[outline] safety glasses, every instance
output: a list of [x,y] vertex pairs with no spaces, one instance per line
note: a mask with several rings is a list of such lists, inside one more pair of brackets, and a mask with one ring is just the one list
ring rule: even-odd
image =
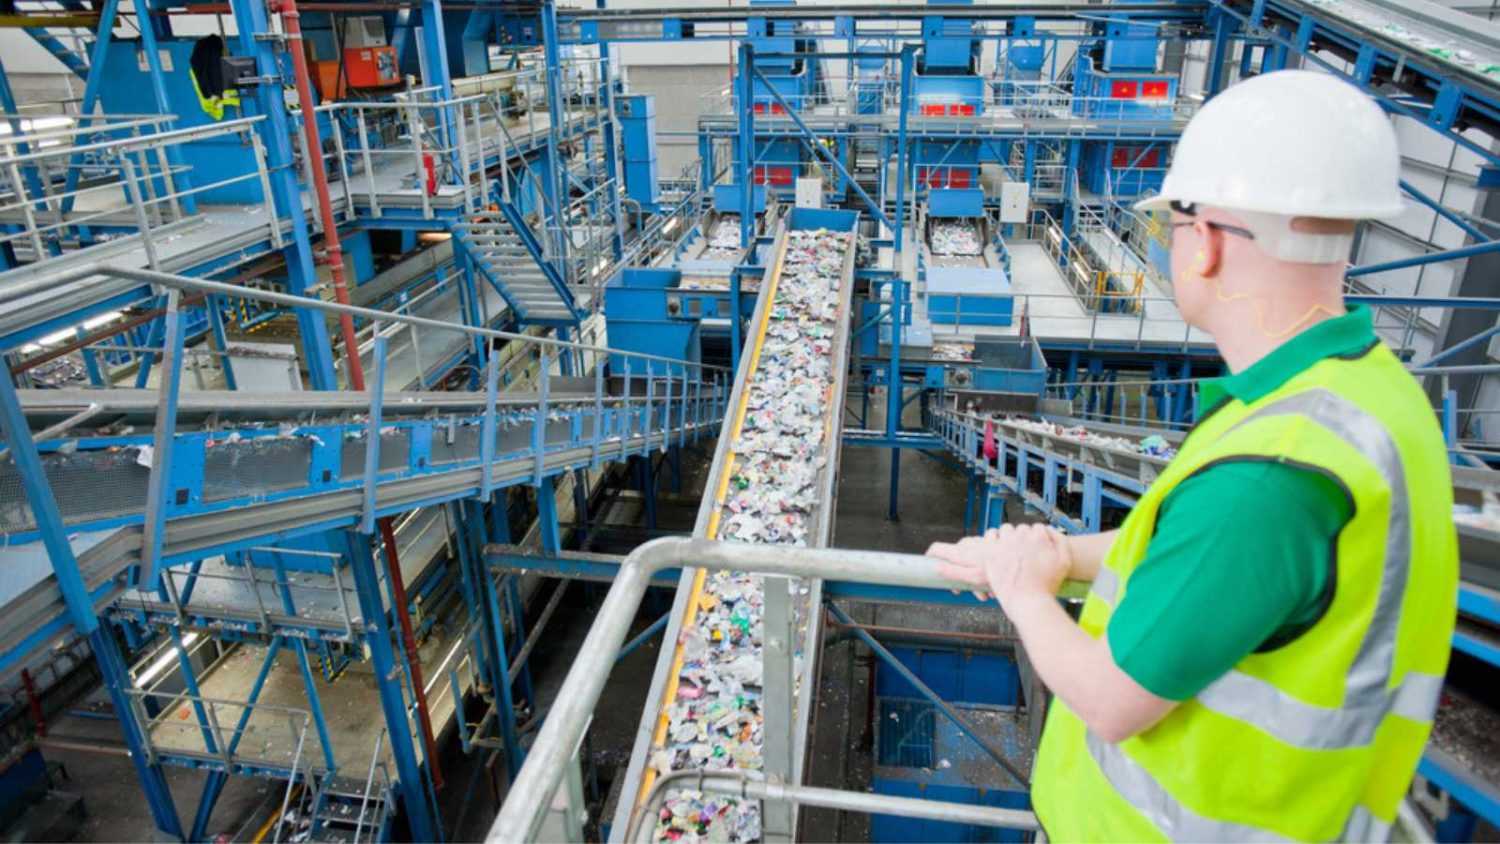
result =
[[[1239,236],[1249,240],[1255,240],[1255,234],[1248,229],[1242,227],[1211,221],[1204,221],[1208,227],[1228,234]],[[1196,217],[1196,205],[1173,200],[1170,204],[1171,210],[1179,214],[1190,217]],[[1169,234],[1181,227],[1192,226],[1197,221],[1191,220],[1184,222],[1173,222],[1168,224]]]

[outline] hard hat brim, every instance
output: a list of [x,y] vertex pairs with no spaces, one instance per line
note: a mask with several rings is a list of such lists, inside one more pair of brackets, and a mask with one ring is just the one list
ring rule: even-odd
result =
[[1141,200],[1135,203],[1132,207],[1134,211],[1145,213],[1157,211],[1168,210],[1173,199],[1172,197],[1156,195]]
[[[1209,200],[1195,201],[1189,203],[1223,208],[1229,211],[1243,211],[1278,214],[1297,217],[1305,216],[1332,219],[1363,220],[1389,220],[1399,216],[1408,208],[1408,203],[1398,200],[1393,203],[1373,208],[1321,208],[1301,210],[1291,210],[1281,207],[1248,207],[1227,203],[1219,204]],[[1131,205],[1134,211],[1144,213],[1169,210],[1172,202],[1179,197],[1156,195],[1141,200]]]

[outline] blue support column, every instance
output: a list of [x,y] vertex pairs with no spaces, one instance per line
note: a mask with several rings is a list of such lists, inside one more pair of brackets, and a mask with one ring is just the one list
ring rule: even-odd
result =
[[[153,10],[150,0],[135,0],[136,21],[147,63],[154,97],[160,114],[169,115],[174,113],[169,99],[156,31],[157,17],[149,13]],[[179,193],[190,190],[192,168],[188,168],[178,145],[167,146],[167,159],[174,172],[173,180]],[[188,192],[178,199],[184,213],[189,215],[197,213],[196,196]],[[174,123],[167,123],[166,129],[175,128]]]
[[70,620],[79,634],[87,636],[101,672],[101,679],[122,725],[125,742],[141,782],[157,828],[170,837],[181,839],[183,831],[164,773],[149,752],[147,740],[137,716],[136,700],[126,692],[133,684],[119,648],[108,627],[99,624],[91,596],[74,556],[57,502],[46,479],[41,461],[11,380],[0,377],[0,423],[23,486]]
[[417,751],[407,714],[408,706],[401,680],[402,672],[395,658],[391,624],[382,599],[369,536],[346,530],[345,536],[363,623],[363,633],[373,667],[373,680],[377,688],[388,731],[390,748],[397,768],[403,810],[414,840],[441,841],[441,829],[432,814],[427,795],[424,770],[417,761]]
[[[511,648],[507,653],[507,661],[518,658],[526,640],[525,629],[525,609],[521,594],[519,576],[511,576],[506,583],[506,599],[514,625]],[[535,702],[529,660],[520,666],[512,691],[513,700],[516,694],[514,686],[518,684],[520,698],[529,702]]]
[[554,556],[561,551],[561,537],[556,505],[556,494],[553,476],[545,476],[536,486],[538,517],[538,523],[544,552]]
[[636,462],[636,479],[642,495],[647,527],[654,530],[657,526],[657,509],[656,492],[657,482],[654,465],[649,453],[639,457],[633,458]]
[[[14,137],[23,134],[23,128],[15,98],[2,62],[0,62],[0,106],[10,118],[9,123]],[[44,187],[34,165],[23,165],[21,169],[25,183],[26,191],[41,210],[45,208],[44,197]],[[29,144],[16,144],[16,152],[21,155],[30,153]],[[49,250],[54,255],[59,254],[54,240],[49,238],[47,242]],[[43,257],[38,255],[38,261]]]
[[[138,360],[135,384],[135,389],[145,389],[149,382],[149,374],[154,362],[154,353],[147,352],[138,354]],[[148,348],[160,347],[164,322],[161,317],[151,321],[147,327],[144,345]]]
[[[307,222],[308,215],[303,206],[290,138],[292,130],[280,84],[255,85],[255,108],[266,118],[259,125],[261,139],[265,147],[269,181],[279,219],[289,221],[292,242],[283,252],[287,267],[289,294],[305,296],[318,282]],[[265,3],[260,0],[230,0],[238,33],[239,55],[256,57],[258,74],[273,79],[282,79],[273,42],[257,38],[256,34],[271,31]],[[296,314],[312,388],[319,390],[334,390],[340,388],[326,319],[321,312],[298,308]],[[246,100],[243,108],[249,115],[251,102]],[[356,350],[345,350],[345,354],[357,354]]]
[[[903,394],[904,390],[900,354],[905,291],[905,284],[898,275],[891,279],[892,297],[891,314],[892,336],[888,374],[888,385],[885,432],[888,437],[894,438],[900,431],[904,407]],[[893,521],[898,519],[898,500],[900,461],[900,447],[892,448],[888,518]]]
[[584,469],[576,469],[573,474],[573,480],[574,522],[580,526],[575,530],[576,544],[580,548],[586,544],[589,533],[589,513],[588,472]]
[[986,530],[999,527],[1005,523],[1005,509],[1006,495],[998,488],[988,489],[984,502],[984,515],[981,529]]
[[[441,0],[421,0],[423,50],[421,54],[423,61],[423,81],[425,85],[438,87],[441,100],[448,101],[453,99],[453,94]],[[457,124],[453,107],[449,105],[442,108],[438,119],[440,134],[449,150],[448,158],[455,171],[462,173],[455,128]],[[462,178],[467,178],[468,174],[463,172]]]
[[[735,79],[736,101],[738,105],[739,125],[736,140],[738,166],[738,181],[740,188],[740,219],[741,247],[748,246],[751,242],[753,227],[752,199],[754,194],[753,173],[754,144],[753,91],[752,71],[754,59],[752,47],[748,41],[741,41],[739,49],[739,65]],[[737,312],[738,301],[733,304]]]
[[206,297],[204,306],[208,315],[213,335],[218,348],[223,354],[218,358],[228,390],[237,390],[237,383],[233,369],[233,365],[228,354],[228,342],[222,307],[223,303],[222,297],[212,295]]
[[[298,637],[292,639],[296,651],[299,667],[314,725],[324,756],[324,764],[330,774],[337,773],[337,766],[333,753],[333,747],[307,651],[306,639]],[[280,588],[282,609],[288,616],[296,617],[298,613],[291,596],[284,564],[281,555],[272,553],[274,575]],[[332,565],[339,565],[335,559]]]
[[[115,23],[119,0],[105,0],[100,9],[100,20],[91,50],[89,67],[79,112],[80,127],[89,125],[93,121],[84,115],[92,115],[98,103],[99,93],[104,78],[106,59]],[[63,201],[62,210],[65,214],[72,211],[76,197],[70,194],[76,190],[81,173],[80,165],[83,160],[83,153],[76,153],[69,158],[69,168],[64,180],[64,192],[69,195]],[[79,230],[86,235],[88,230],[84,227]]]
[[1210,12],[1210,21],[1213,28],[1213,39],[1207,67],[1207,77],[1205,81],[1205,99],[1210,99],[1221,91],[1225,85],[1227,60],[1233,44],[1232,37],[1237,28],[1237,21],[1230,15],[1215,9]]
[[[623,213],[621,199],[623,191],[623,180],[620,170],[614,108],[614,84],[611,74],[611,53],[608,41],[601,41],[598,46],[600,61],[600,91],[595,94],[601,97],[606,105],[602,137],[606,178],[615,180],[615,187],[610,193],[611,211],[615,224],[615,230],[611,240],[613,257],[618,262],[624,255],[624,240],[621,233],[623,228]],[[596,8],[604,9],[606,0],[596,0]]]
[[[565,222],[564,216],[567,205],[566,183],[563,177],[564,166],[560,145],[565,117],[561,80],[560,55],[555,0],[543,0],[541,11],[545,76],[549,119],[547,153],[548,178],[544,181],[552,192],[554,200],[551,223],[556,226],[559,233]],[[563,246],[562,242],[556,242],[560,250]]]
[[[81,350],[81,354],[84,361],[85,370],[91,386],[98,388],[105,387],[104,371],[100,365],[99,358],[93,348],[86,347]],[[88,332],[80,325],[75,328],[75,339],[82,340]]]
[[228,774],[222,771],[210,770],[206,778],[195,815],[193,826],[188,840],[196,842],[207,840],[207,828],[211,818],[212,811],[228,779]]
[[[510,666],[510,654],[498,592],[493,574],[484,563],[482,549],[475,543],[471,556],[483,606],[483,617],[487,626],[487,636],[492,662],[491,686],[495,690],[494,701],[502,739],[505,746],[504,754],[509,775],[513,782],[524,761],[525,752],[520,743],[512,685],[509,680]],[[478,539],[482,522],[474,517],[465,520],[470,530],[462,532],[472,541]],[[477,509],[477,503],[468,505]]]
[[899,254],[903,248],[904,226],[906,216],[905,201],[906,187],[909,177],[908,125],[911,107],[915,46],[908,44],[903,46],[900,59],[901,69],[897,146],[896,227],[892,233],[894,251]]

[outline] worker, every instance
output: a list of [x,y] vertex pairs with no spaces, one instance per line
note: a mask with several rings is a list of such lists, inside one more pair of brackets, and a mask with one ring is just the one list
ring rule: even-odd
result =
[[[1184,130],[1159,195],[1137,204],[1139,211],[1169,211],[1174,298],[1185,320],[1212,337],[1230,374],[1199,384],[1197,419],[1173,458],[1115,531],[1066,537],[1045,526],[1013,526],[930,549],[944,574],[997,597],[1040,678],[1054,694],[1033,771],[1032,802],[1045,833],[1053,840],[1377,840],[1386,837],[1412,780],[1437,708],[1455,622],[1457,556],[1448,455],[1433,410],[1419,385],[1373,331],[1370,310],[1342,301],[1344,272],[1358,221],[1400,214],[1398,143],[1388,117],[1359,90],[1327,73],[1283,70],[1242,81],[1206,103]],[[1092,583],[1076,623],[1055,597],[1065,578]]]

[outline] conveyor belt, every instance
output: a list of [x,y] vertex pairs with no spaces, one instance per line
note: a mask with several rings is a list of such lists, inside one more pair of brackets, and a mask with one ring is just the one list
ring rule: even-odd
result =
[[[650,790],[660,769],[684,767],[674,763],[682,742],[671,739],[671,704],[688,696],[681,694],[686,654],[683,642],[694,637],[701,614],[726,601],[726,593],[761,592],[759,583],[729,574],[689,568],[683,572],[665,641],[678,642],[676,649],[663,649],[647,700],[612,829],[624,831],[632,810]],[[777,325],[786,326],[786,297],[794,295],[795,273],[787,271],[788,231],[784,228],[776,243],[772,268],[761,288],[749,335],[749,353],[745,355],[729,402],[713,466],[695,528],[695,536],[723,538],[737,529],[725,518],[731,483],[743,465],[737,450],[746,448],[746,417],[761,385],[762,356]],[[829,359],[829,378],[822,419],[821,441],[814,450],[815,490],[806,519],[806,545],[824,547],[830,538],[846,367],[855,242],[852,231],[846,237],[838,290],[836,315],[827,328],[833,335],[829,344],[817,353]],[[801,679],[793,678],[795,661],[789,652],[781,664],[788,670],[780,685],[768,678],[746,705],[760,708],[766,734],[781,740],[780,753],[789,749],[793,780],[799,778],[808,711],[796,705],[794,688],[812,689],[818,618],[805,610],[821,600],[821,583],[814,580],[793,592],[790,624],[801,639]],[[722,715],[745,726],[740,743],[749,746],[739,760],[699,760],[687,753],[685,761],[709,767],[761,767],[762,752],[773,753],[751,737],[757,720],[740,712]],[[777,723],[783,712],[777,694],[791,695],[792,723]],[[767,600],[765,638],[774,638],[773,612]],[[762,671],[771,672],[774,662],[766,660],[762,646]],[[752,639],[749,621],[743,628],[746,639]],[[702,689],[692,685],[695,699]],[[722,818],[712,823],[730,824]]]
[[[1017,454],[1025,448],[1027,479],[1050,478],[1062,491],[1081,492],[1096,482],[1107,498],[1119,503],[1128,503],[1145,490],[1167,464],[1170,457],[1145,452],[1140,444],[1149,437],[1158,436],[1174,449],[1184,436],[1182,432],[1061,417],[1046,417],[1040,420],[994,419],[995,437],[1010,449],[1009,469],[1006,462],[990,463],[978,454],[982,422],[971,429],[968,439],[954,435],[956,414],[944,410],[940,415],[948,425],[943,435],[951,451],[968,465],[987,474],[995,487],[1024,487],[1018,480]],[[1463,582],[1490,587],[1500,586],[1500,533],[1473,520],[1455,520],[1459,536]],[[1455,502],[1473,505],[1500,491],[1500,471],[1457,466],[1452,469]],[[1081,520],[1061,506],[1057,490],[1013,489],[1032,508],[1063,527],[1078,527]]]
[[[196,482],[200,497],[177,511],[169,501],[162,557],[168,565],[292,535],[352,526],[366,509],[359,433],[370,397],[359,393],[188,393],[179,404],[178,454],[200,456]],[[107,392],[23,391],[22,400],[34,432],[98,403],[96,415],[38,445],[69,530],[85,532],[74,538],[80,569],[100,608],[123,591],[122,572],[141,558],[141,514],[149,470],[137,452],[151,441],[155,394],[149,391],[116,390]],[[708,389],[687,398],[660,393],[652,399],[592,396],[571,387],[568,379],[553,378],[561,392],[549,397],[541,458],[531,451],[537,396],[514,394],[498,397],[492,485],[503,486],[642,453],[716,431],[722,402]],[[381,427],[382,461],[373,489],[375,515],[390,515],[474,494],[482,479],[477,418],[484,414],[484,397],[474,393],[388,393]],[[48,568],[0,593],[15,596],[0,609],[8,620],[0,636],[0,677],[70,629],[56,581]],[[0,577],[12,573],[6,556],[32,553],[31,519],[13,464],[0,464],[0,524],[10,535],[0,535],[11,547],[0,550]],[[325,451],[331,475],[312,472],[318,450]],[[595,443],[596,413],[605,421]],[[224,490],[227,498],[215,500],[213,490]]]
[[1414,66],[1426,66],[1439,73],[1458,74],[1490,92],[1500,94],[1500,73],[1493,69],[1500,66],[1500,28],[1490,21],[1424,0],[1279,0],[1304,13],[1340,21],[1382,45]]

